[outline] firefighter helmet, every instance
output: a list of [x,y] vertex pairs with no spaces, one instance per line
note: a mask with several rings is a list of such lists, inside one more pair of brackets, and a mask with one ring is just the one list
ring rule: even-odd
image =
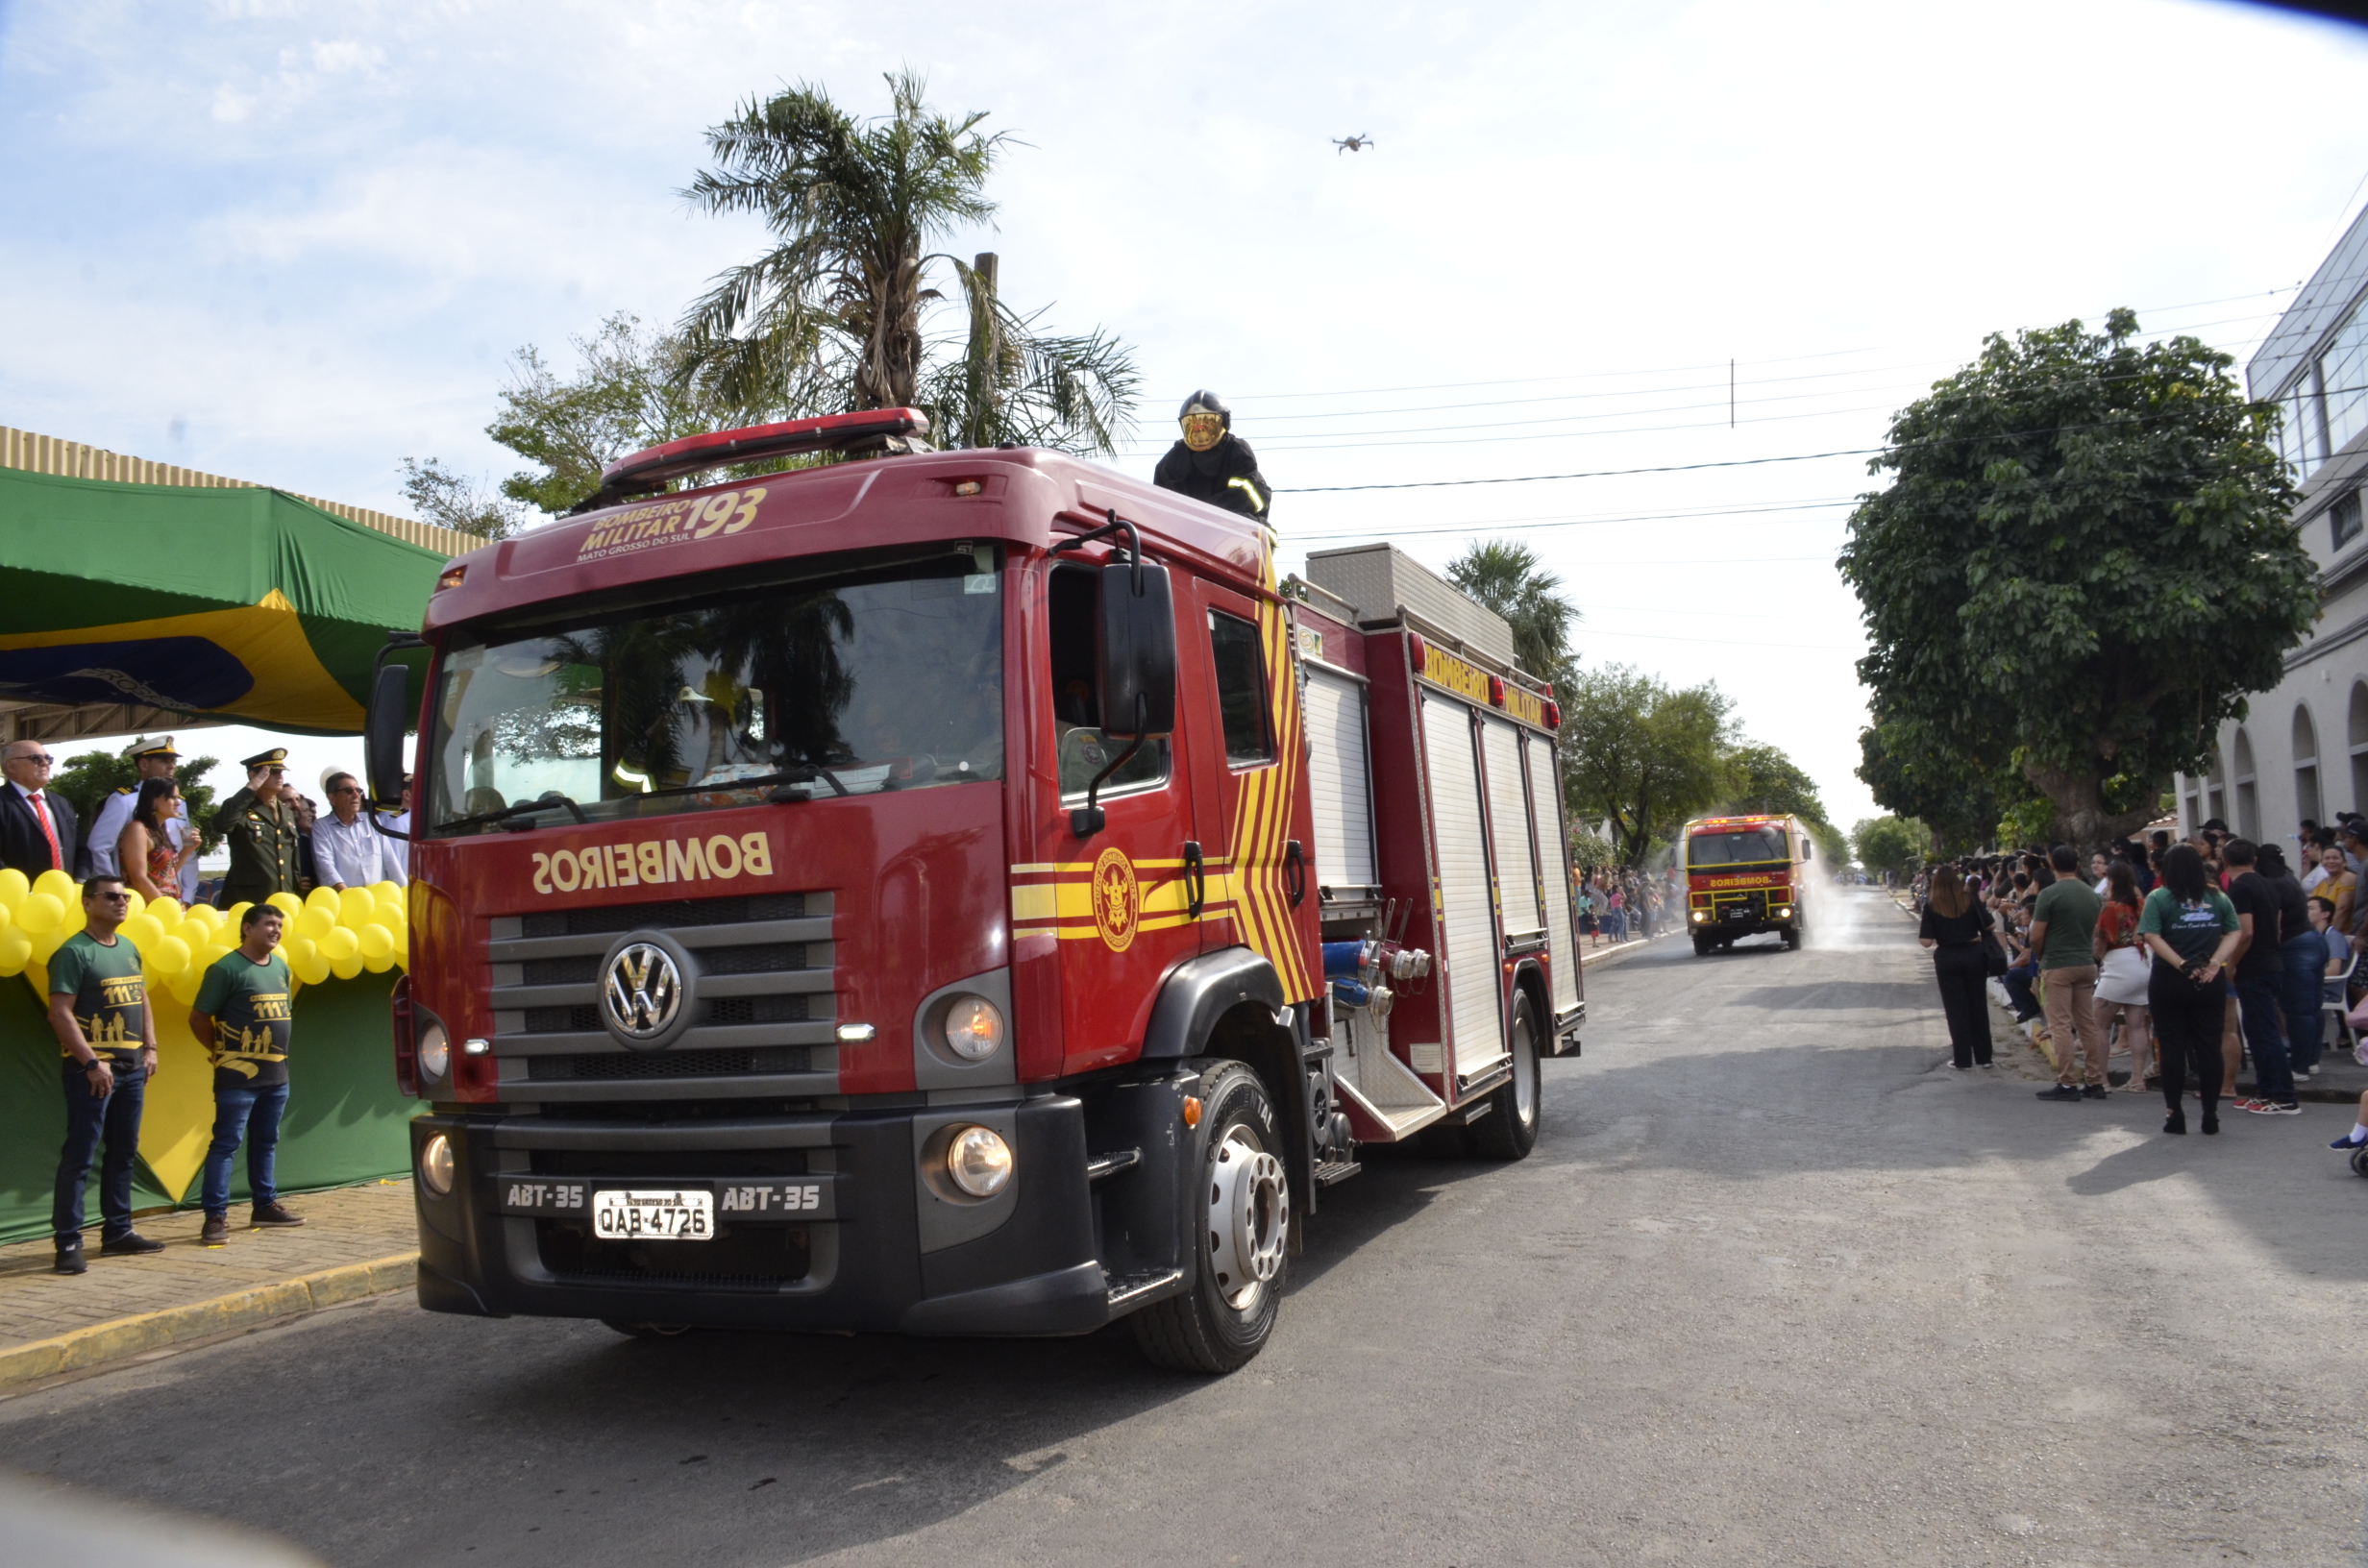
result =
[[1230,430],[1230,411],[1228,405],[1213,392],[1201,388],[1191,395],[1180,408],[1178,417],[1186,445],[1193,451],[1203,452],[1213,449]]

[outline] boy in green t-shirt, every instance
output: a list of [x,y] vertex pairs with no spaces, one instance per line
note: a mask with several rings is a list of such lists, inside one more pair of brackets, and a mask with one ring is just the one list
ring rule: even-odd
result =
[[53,1214],[57,1273],[80,1275],[87,1266],[83,1245],[84,1195],[93,1159],[105,1139],[100,1187],[104,1255],[143,1255],[162,1251],[162,1244],[138,1236],[132,1226],[131,1194],[146,1083],[158,1070],[153,1022],[148,1015],[139,954],[117,931],[129,913],[128,895],[119,877],[96,874],[82,889],[86,926],[59,947],[49,961],[49,1019],[62,1049],[67,1127],[56,1180]]
[[203,978],[190,1018],[190,1028],[213,1066],[217,1116],[203,1173],[204,1244],[226,1244],[232,1164],[243,1139],[246,1143],[253,1226],[295,1226],[305,1222],[277,1201],[274,1174],[277,1139],[288,1094],[287,1060],[291,1031],[291,978],[285,958],[277,951],[284,923],[280,909],[258,901],[241,917],[241,945],[213,964]]

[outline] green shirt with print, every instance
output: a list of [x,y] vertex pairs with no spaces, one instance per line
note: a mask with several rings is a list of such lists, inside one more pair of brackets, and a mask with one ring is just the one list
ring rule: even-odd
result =
[[2208,963],[2226,935],[2242,929],[2232,901],[2218,888],[2207,887],[2204,899],[2194,904],[2183,903],[2164,886],[2152,891],[2142,907],[2138,930],[2141,936],[2159,935],[2180,956],[2183,964]]
[[[139,955],[132,943],[118,935],[112,944],[99,943],[86,931],[74,934],[56,950],[48,965],[49,993],[73,996],[72,1012],[88,1045],[111,1064],[134,1059],[146,1043],[146,1000]],[[61,1056],[72,1057],[72,1051],[61,1041]]]
[[291,1032],[290,975],[286,960],[276,948],[259,964],[234,949],[209,968],[196,997],[195,1009],[214,1019],[215,1041],[209,1057],[215,1068],[214,1089],[264,1088],[285,1083]]
[[2091,939],[2104,905],[2091,887],[2062,873],[2056,880],[2038,894],[2033,909],[2034,921],[2046,921],[2048,928],[2038,966],[2041,971],[2096,965]]

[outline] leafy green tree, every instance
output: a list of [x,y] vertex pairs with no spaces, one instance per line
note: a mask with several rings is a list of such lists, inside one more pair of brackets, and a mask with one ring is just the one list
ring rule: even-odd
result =
[[501,393],[502,412],[485,430],[492,439],[540,467],[540,472],[518,472],[501,484],[504,497],[556,515],[597,491],[604,466],[637,451],[733,424],[733,410],[705,400],[682,384],[691,360],[679,335],[648,331],[629,312],[607,316],[594,335],[570,339],[580,363],[576,375],[562,380],[534,346],[522,347],[513,358],[511,381]]
[[1618,865],[1618,856],[1614,845],[1591,826],[1575,824],[1570,830],[1568,839],[1572,865],[1583,873]]
[[1923,823],[1912,818],[1886,816],[1857,822],[1851,833],[1852,851],[1859,865],[1872,872],[1909,875],[1928,861],[1932,853],[1932,835]]
[[1758,813],[1795,815],[1805,822],[1827,857],[1837,859],[1848,848],[1845,838],[1831,824],[1813,781],[1777,747],[1744,742],[1732,747],[1725,755],[1727,780],[1722,797],[1723,810],[1734,814]]
[[[746,105],[706,135],[715,166],[700,172],[682,195],[710,215],[756,215],[774,232],[775,244],[754,260],[726,270],[682,317],[683,384],[711,405],[768,410],[775,416],[914,405],[929,409],[939,440],[979,446],[1012,439],[1110,454],[1124,432],[1138,380],[1128,349],[1100,331],[1076,337],[1048,333],[1002,303],[991,257],[967,265],[929,247],[962,228],[990,222],[996,208],[984,186],[1011,134],[979,132],[983,111],[951,120],[926,107],[924,79],[906,70],[889,75],[892,113],[867,122],[853,119],[818,87],[801,85]],[[926,307],[947,298],[928,279],[939,262],[950,264],[962,297],[964,329],[957,341],[933,341],[926,331]]]
[[[95,821],[98,810],[108,796],[119,789],[137,786],[137,765],[111,751],[93,750],[69,757],[53,777],[51,786],[73,805],[85,831]],[[215,827],[215,791],[204,780],[217,760],[207,756],[186,759],[176,765],[174,773],[192,823],[201,830],[202,847],[210,849],[222,841]]]
[[406,475],[402,489],[416,514],[424,521],[484,539],[501,539],[516,531],[523,519],[523,508],[514,501],[481,492],[474,480],[446,469],[434,456],[421,461],[407,456],[401,461]]
[[2169,772],[2199,769],[2221,721],[2244,713],[2244,693],[2269,688],[2318,610],[2314,567],[2287,519],[2295,494],[2274,448],[2275,404],[2248,402],[2227,372],[2231,358],[2189,336],[2138,346],[2134,314],[2115,309],[2099,335],[2080,324],[1987,338],[1981,356],[1898,415],[1873,470],[1894,478],[1856,509],[1839,566],[1859,596],[1873,649],[1858,666],[1881,720],[1877,798],[1900,810],[1911,794],[2011,770],[2052,804],[2058,833],[2089,846],[2144,822]]
[[1678,691],[1628,666],[1576,673],[1560,691],[1566,737],[1571,738],[1563,777],[1570,816],[1584,820],[1609,820],[1620,862],[1638,868],[1685,821],[1717,799],[1727,782],[1726,752],[1731,701],[1713,683]]
[[1562,578],[1544,569],[1532,547],[1517,541],[1474,542],[1447,567],[1447,576],[1466,594],[1505,620],[1512,629],[1517,663],[1529,673],[1561,685],[1569,678],[1570,628],[1580,614],[1561,594]]

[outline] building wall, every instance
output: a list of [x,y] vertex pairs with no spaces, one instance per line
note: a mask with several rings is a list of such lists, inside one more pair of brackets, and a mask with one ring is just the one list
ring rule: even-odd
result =
[[2303,492],[2293,513],[2299,534],[2320,570],[2321,615],[2306,641],[2288,655],[2280,684],[2249,698],[2246,719],[2220,727],[2213,764],[2205,775],[2175,778],[2182,828],[2188,832],[2216,816],[2242,836],[2278,841],[2294,835],[2305,817],[2326,824],[2340,811],[2368,812],[2368,527],[2362,525],[2363,489],[2368,481],[2368,214],[2363,212],[2307,282],[2246,369],[2251,396],[2279,399],[2284,409],[2282,447]]

